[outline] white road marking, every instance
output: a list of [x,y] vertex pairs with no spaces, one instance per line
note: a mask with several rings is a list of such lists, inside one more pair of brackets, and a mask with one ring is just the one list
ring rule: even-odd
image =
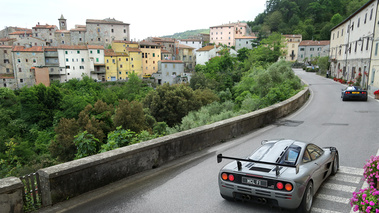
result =
[[323,194],[317,194],[316,198],[318,199],[322,199],[335,202],[346,204],[349,204],[350,202],[350,198],[346,198],[335,196]]
[[326,183],[321,187],[330,189],[334,190],[348,192],[353,193],[356,189],[356,187],[344,185],[330,183]]
[[330,178],[328,179],[341,181],[345,182],[358,184],[362,179],[362,177],[357,177],[349,175],[346,175],[342,173],[337,173],[336,175],[328,177]]
[[338,171],[337,174],[340,173],[344,173],[352,175],[356,175],[362,177],[363,177],[363,175],[364,169],[362,168],[356,168],[350,167],[340,166]]
[[320,212],[323,213],[341,213],[343,212],[332,211],[324,209],[316,208],[312,207],[311,212],[312,213]]

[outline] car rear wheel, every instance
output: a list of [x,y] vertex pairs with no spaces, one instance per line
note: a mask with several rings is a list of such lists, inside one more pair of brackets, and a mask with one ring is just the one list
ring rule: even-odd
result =
[[307,186],[306,190],[303,196],[302,201],[300,205],[297,210],[298,213],[310,213],[313,201],[313,184],[310,180]]
[[337,173],[339,166],[339,159],[338,152],[336,152],[333,163],[332,172],[331,174],[334,175]]

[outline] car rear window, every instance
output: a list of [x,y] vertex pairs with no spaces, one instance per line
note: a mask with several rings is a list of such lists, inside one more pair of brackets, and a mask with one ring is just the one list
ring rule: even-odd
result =
[[287,146],[290,144],[271,143],[267,143],[254,152],[254,154],[250,156],[250,159],[258,161],[262,161],[267,162],[284,164],[293,165],[295,165],[297,161],[299,154],[301,150],[301,147],[291,144],[293,145]]

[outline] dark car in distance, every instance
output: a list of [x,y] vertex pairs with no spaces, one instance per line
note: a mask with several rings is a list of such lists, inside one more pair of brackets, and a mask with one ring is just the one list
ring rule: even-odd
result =
[[343,89],[341,93],[341,97],[343,101],[352,100],[356,100],[367,101],[367,97],[368,97],[367,91],[358,86],[349,86],[344,89]]

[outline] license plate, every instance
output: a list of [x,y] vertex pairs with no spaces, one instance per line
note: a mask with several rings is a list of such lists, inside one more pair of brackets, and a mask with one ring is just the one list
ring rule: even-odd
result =
[[242,177],[242,183],[248,184],[250,185],[254,185],[258,186],[267,187],[267,180],[265,180],[250,178]]
[[352,94],[359,94],[359,92],[352,92]]

